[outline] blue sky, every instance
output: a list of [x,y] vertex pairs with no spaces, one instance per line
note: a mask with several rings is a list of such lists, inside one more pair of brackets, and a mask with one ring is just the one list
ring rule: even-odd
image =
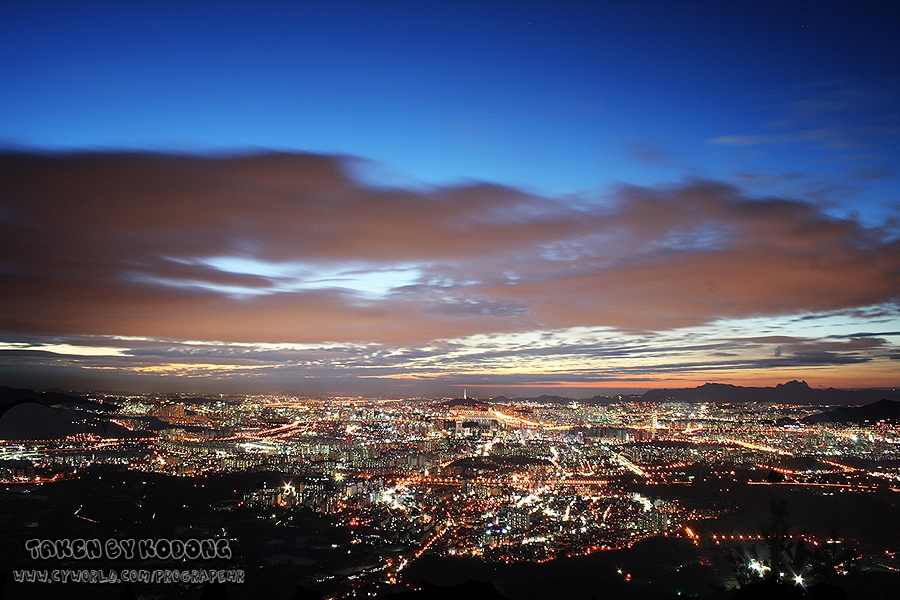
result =
[[[22,352],[51,352],[69,360],[76,334],[81,348],[108,347],[110,336],[166,339],[179,348],[196,332],[208,343],[374,343],[386,353],[478,336],[546,334],[555,340],[602,336],[655,332],[673,344],[677,331],[740,319],[772,319],[788,337],[790,319],[817,314],[838,331],[835,314],[845,314],[859,333],[872,333],[872,315],[892,315],[875,333],[897,331],[897,237],[900,212],[900,13],[886,4],[805,3],[249,2],[216,3],[6,2],[0,6],[0,140],[8,150],[0,196],[0,224],[8,235],[0,274],[25,305],[10,303],[0,325],[8,357],[3,368],[19,382],[65,372],[56,380],[87,382],[95,375]],[[384,206],[360,221],[327,217],[330,200],[315,196],[319,209],[296,214],[268,195],[260,204],[279,208],[309,240],[327,229],[344,247],[299,245],[269,217],[224,205],[209,178],[233,156],[274,151],[299,158],[298,172],[342,179],[335,189],[360,195],[346,210]],[[525,367],[510,377],[441,359],[422,372],[407,366],[380,376],[444,382],[415,389],[447,391],[457,384],[577,386],[586,367]],[[790,365],[827,382],[888,384],[897,337],[883,334],[879,354]],[[177,231],[185,212],[194,215],[207,245],[153,244],[134,252],[98,247],[63,268],[50,236],[88,247],[105,235],[134,241]],[[112,161],[92,174],[103,194],[120,194],[123,218],[92,213],[91,188],[62,185],[93,155]],[[145,192],[143,182],[176,175],[153,161],[123,172],[116,156],[147,151],[184,161],[183,186]],[[698,358],[664,381],[716,378],[764,382],[791,374],[758,366],[746,377]],[[185,301],[168,326],[139,322],[132,287]],[[104,226],[85,239],[38,217],[75,203]],[[309,327],[277,326],[291,306],[315,303],[332,290],[344,311],[324,312]],[[124,298],[115,308],[34,290],[49,286],[90,286]],[[763,288],[774,256],[785,256],[780,288],[760,295],[712,270],[741,271]],[[437,240],[452,245],[454,230],[460,243],[481,248],[474,236],[496,235],[498,250],[421,252],[421,246]],[[179,326],[236,312],[260,330]],[[645,380],[591,363],[599,385],[641,386]],[[172,223],[147,217],[137,207],[146,200],[171,209]],[[262,196],[309,188],[307,179],[256,189]],[[653,287],[639,277],[695,282],[663,302],[677,285]],[[44,157],[30,179],[17,179],[23,156]],[[336,375],[317,371],[315,389],[339,392]],[[43,177],[61,181],[59,189],[35,191]],[[39,247],[28,257],[11,244],[26,241]],[[561,299],[542,295],[547,285],[560,285]],[[433,229],[411,220],[419,206]],[[182,210],[192,197],[210,210]],[[409,319],[428,335],[406,334]],[[28,306],[40,306],[48,316],[28,315]],[[122,251],[114,265],[98,258]],[[230,179],[231,190],[255,182]],[[851,362],[875,370],[850,373]],[[664,380],[641,370],[649,385]],[[348,251],[361,238],[372,245]],[[144,377],[137,387],[162,384]]]
[[[802,173],[805,184],[897,168],[897,74],[900,62],[895,10],[836,3],[697,3],[688,8],[680,3],[363,3],[300,2],[276,3],[13,3],[3,4],[1,139],[23,147],[203,150],[259,148],[347,154],[376,162],[369,171],[429,184],[478,179],[554,194],[601,190],[616,181],[645,185],[692,175],[722,178],[751,173],[775,178]],[[864,177],[858,184],[875,203],[888,188]]]

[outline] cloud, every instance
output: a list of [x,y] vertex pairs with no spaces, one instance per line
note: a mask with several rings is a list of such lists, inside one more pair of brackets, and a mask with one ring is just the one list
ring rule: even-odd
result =
[[[766,123],[764,133],[737,133],[713,137],[708,140],[710,144],[740,148],[800,144],[810,145],[822,150],[856,160],[863,159],[862,151],[877,149],[892,155],[899,134],[896,91],[852,86],[836,81],[817,84],[800,89],[789,90],[788,100],[778,103],[778,117]],[[877,179],[891,176],[893,170],[885,165],[870,166],[858,175],[864,179]],[[880,156],[880,163],[886,156]]]
[[[32,368],[59,378],[60,367],[128,382],[129,389],[157,389],[163,379],[174,387],[195,386],[197,390],[233,391],[235,386],[255,386],[257,392],[280,384],[285,389],[321,389],[323,385],[366,386],[367,393],[380,393],[394,386],[418,382],[418,392],[433,386],[461,384],[550,386],[561,385],[602,386],[611,383],[652,384],[679,379],[696,382],[766,376],[770,383],[779,381],[778,374],[805,372],[821,378],[825,368],[832,374],[862,369],[880,381],[890,381],[899,340],[895,331],[864,335],[813,337],[822,321],[836,316],[821,316],[820,320],[773,319],[769,326],[793,335],[753,336],[759,327],[756,320],[729,321],[659,333],[619,331],[611,328],[586,327],[513,333],[479,334],[404,346],[377,343],[359,344],[295,344],[239,343],[97,336],[21,336],[28,340],[4,344],[17,349],[0,353],[0,367]],[[846,325],[854,329],[867,321],[859,316]],[[736,335],[721,338],[723,330]]]
[[625,149],[627,155],[632,159],[640,163],[655,166],[679,166],[680,162],[674,154],[669,151],[651,144],[634,144]]
[[744,147],[771,144],[784,144],[800,142],[836,143],[838,132],[832,129],[812,129],[780,133],[762,134],[736,134],[720,136],[710,139],[710,143],[729,146]]
[[545,198],[506,187],[477,183],[427,189],[371,188],[352,177],[352,158],[306,154],[207,156],[118,153],[35,154],[10,152],[0,156],[0,285],[0,330],[12,333],[90,335],[280,343],[360,342],[399,346],[483,334],[607,326],[630,331],[661,331],[710,323],[719,319],[859,309],[896,300],[900,291],[900,243],[852,219],[832,218],[814,205],[786,198],[750,198],[732,185],[700,180],[656,188],[623,186],[604,198]]
[[898,174],[894,171],[886,168],[868,168],[864,169],[861,169],[851,173],[851,176],[866,181],[871,181],[895,178]]

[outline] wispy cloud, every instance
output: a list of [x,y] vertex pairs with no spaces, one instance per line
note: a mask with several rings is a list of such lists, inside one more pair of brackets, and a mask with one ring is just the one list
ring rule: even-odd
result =
[[739,133],[716,136],[708,141],[713,144],[740,147],[805,143],[830,151],[858,153],[870,150],[886,143],[895,143],[900,134],[900,111],[896,110],[896,95],[890,92],[850,85],[839,82],[825,82],[790,91],[793,98],[782,105],[779,117],[765,125],[765,131],[754,133]]
[[[762,328],[759,319],[724,320],[707,325],[660,332],[626,332],[606,327],[576,327],[567,329],[473,335],[402,346],[379,343],[357,344],[291,344],[211,342],[163,339],[127,339],[105,336],[84,336],[61,339],[48,336],[31,336],[29,340],[1,345],[16,350],[0,351],[0,368],[16,365],[20,368],[68,368],[114,376],[136,387],[156,387],[168,377],[190,382],[199,388],[229,390],[249,377],[263,390],[279,384],[286,389],[319,389],[335,382],[369,382],[372,391],[392,390],[394,382],[417,382],[430,387],[456,384],[593,387],[659,385],[669,381],[745,380],[769,381],[780,376],[801,373],[828,381],[851,380],[861,372],[876,383],[889,384],[892,360],[900,347],[900,334],[895,330],[870,331],[875,322],[865,314],[854,317],[834,313],[814,315],[815,319],[788,317],[767,320]],[[878,309],[893,315],[893,325],[900,319],[900,308],[887,306]]]

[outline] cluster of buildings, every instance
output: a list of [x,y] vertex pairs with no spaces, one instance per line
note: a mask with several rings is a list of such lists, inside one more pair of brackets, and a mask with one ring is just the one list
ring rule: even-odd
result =
[[[390,557],[393,565],[403,565],[424,553],[477,556],[504,562],[549,560],[554,557],[624,547],[652,535],[685,535],[688,524],[721,515],[722,507],[685,503],[669,496],[635,492],[635,485],[692,485],[704,466],[703,481],[716,476],[717,470],[745,469],[752,484],[820,486],[824,493],[900,489],[900,471],[894,466],[900,457],[900,432],[896,426],[861,427],[830,424],[804,425],[802,419],[823,408],[791,405],[698,404],[626,402],[559,404],[505,400],[501,402],[418,399],[301,398],[268,396],[162,397],[138,396],[120,399],[114,421],[131,433],[124,438],[0,441],[0,478],[6,483],[34,481],[41,477],[77,477],[80,471],[98,465],[178,476],[207,477],[236,472],[272,472],[272,480],[215,509],[239,511],[287,523],[298,510],[326,514],[354,532],[352,543]],[[380,566],[377,576],[396,577],[397,572]]]

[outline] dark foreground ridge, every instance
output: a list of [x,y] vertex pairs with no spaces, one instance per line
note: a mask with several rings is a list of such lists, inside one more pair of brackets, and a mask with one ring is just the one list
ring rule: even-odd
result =
[[900,401],[883,399],[873,403],[857,407],[841,407],[807,417],[802,422],[810,424],[822,423],[855,424],[859,425],[882,422],[889,423],[900,423]]
[[[745,585],[731,596],[731,600],[849,600],[849,596],[842,588],[824,583],[803,587],[786,584],[772,577],[762,582]],[[478,582],[470,580],[462,584],[454,586],[441,586],[425,581],[411,589],[396,593],[390,593],[384,596],[384,600],[510,600],[499,592],[496,584],[486,581]],[[198,600],[233,600],[225,584],[207,584]],[[322,600],[322,594],[299,586],[290,600]],[[117,600],[138,600],[130,583]],[[591,598],[594,599],[623,597],[611,590],[604,590]],[[641,598],[669,598],[670,596],[654,594],[643,594]]]
[[97,410],[108,411],[111,407],[65,392],[55,390],[37,391],[30,389],[0,386],[0,416],[13,407],[25,403],[37,403],[48,407],[81,408],[88,410]]

